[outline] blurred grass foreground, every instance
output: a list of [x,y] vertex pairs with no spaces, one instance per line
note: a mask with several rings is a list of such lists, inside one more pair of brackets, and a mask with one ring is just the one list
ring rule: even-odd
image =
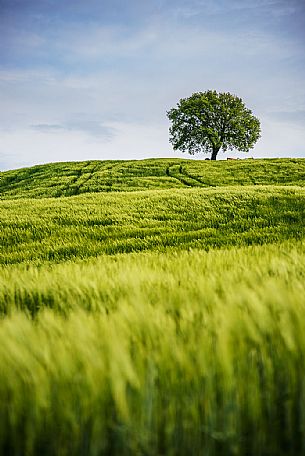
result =
[[[0,173],[0,209],[1,241],[0,264],[0,454],[11,456],[197,455],[208,456],[305,456],[305,253],[304,230],[305,202],[304,177],[305,159],[276,161],[204,162],[154,160],[146,162],[98,163],[107,170],[104,182],[101,174],[90,191],[68,192],[72,170],[97,167],[97,163],[43,165],[34,180],[25,178],[34,168]],[[154,177],[154,188],[143,186],[143,175],[152,174],[151,166],[164,180]],[[120,171],[122,188],[106,190],[110,168],[115,183]],[[187,184],[173,177],[174,172],[185,176]],[[65,169],[55,176],[56,167]]]

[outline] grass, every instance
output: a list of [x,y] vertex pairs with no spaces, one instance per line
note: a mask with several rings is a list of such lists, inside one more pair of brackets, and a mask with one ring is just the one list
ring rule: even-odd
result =
[[138,454],[287,455],[304,454],[304,360],[305,350],[304,303],[305,243],[287,244],[205,252],[198,251],[163,254],[148,253],[105,257],[77,264],[45,265],[40,268],[10,267],[1,272],[1,310],[3,317],[0,334],[0,389],[2,400],[0,419],[0,446],[2,454],[89,455],[101,454],[128,455]]
[[11,199],[71,196],[85,193],[100,192],[114,192],[193,187],[213,187],[237,185],[293,185],[304,186],[305,174],[305,159],[284,159],[225,161],[220,162],[202,161],[182,159],[149,159],[140,161],[97,161],[58,163],[43,165],[0,173],[0,199]]
[[4,201],[0,203],[1,231],[1,243],[0,264],[7,264],[37,261],[51,261],[56,262],[106,254],[125,253],[146,250],[163,250],[167,248],[202,248],[206,249],[257,244],[279,241],[291,238],[299,239],[304,236],[305,200],[305,189],[296,187],[269,186],[219,189],[190,189],[154,191],[88,195],[54,199],[28,199],[13,201]]
[[[0,262],[0,454],[12,456],[194,455],[213,456],[288,456],[305,455],[305,251],[304,234],[305,198],[301,160],[253,160],[219,163],[159,160],[140,162],[97,162],[40,166],[35,179],[19,179],[36,168],[3,173],[1,177],[15,176],[15,182],[1,181],[3,199],[0,203],[1,245]],[[97,168],[113,175],[113,189],[132,190],[109,193],[87,181],[89,193],[69,196],[69,170]],[[169,170],[157,186],[157,173],[170,163]],[[67,188],[56,196],[50,190],[54,184],[54,189]],[[119,170],[122,175],[122,188],[116,182]],[[53,173],[57,166],[57,183],[47,172]],[[156,189],[149,189],[153,172]],[[176,171],[185,177],[172,178]]]

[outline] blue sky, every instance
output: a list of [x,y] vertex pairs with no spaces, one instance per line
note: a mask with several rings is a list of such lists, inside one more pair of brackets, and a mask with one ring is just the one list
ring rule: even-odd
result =
[[[184,154],[173,151],[168,141],[168,121],[165,112],[176,104],[180,98],[190,96],[193,92],[213,89],[232,92],[240,96],[260,119],[262,124],[262,137],[249,155],[257,157],[305,157],[305,0],[285,0],[141,0],[0,0],[0,170],[54,161],[101,159],[128,159],[152,157],[189,157]],[[198,154],[194,159],[206,157]]]

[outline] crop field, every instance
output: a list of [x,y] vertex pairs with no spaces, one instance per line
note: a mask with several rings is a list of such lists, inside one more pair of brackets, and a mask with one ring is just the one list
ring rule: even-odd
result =
[[126,253],[144,250],[164,250],[168,247],[179,248],[205,248],[224,247],[260,244],[293,238],[300,239],[304,234],[305,204],[305,189],[300,187],[260,186],[254,187],[215,189],[177,189],[140,192],[127,192],[116,194],[101,194],[79,196],[67,198],[30,199],[3,201],[0,206],[2,247],[0,257],[0,264],[10,264],[23,262],[60,261],[106,254]]
[[10,171],[0,173],[0,199],[53,197],[68,196],[96,192],[115,192],[134,191],[152,189],[164,189],[198,187],[208,187],[256,185],[291,185],[304,186],[305,178],[305,159],[280,159],[216,161],[217,162],[182,159],[149,159],[136,161],[96,161],[57,163]]
[[[305,160],[251,160],[216,163],[166,159],[137,162],[96,162],[56,164],[0,173],[0,316],[0,454],[11,456],[197,455],[208,456],[305,456],[305,190],[304,186]],[[73,192],[75,170],[84,179],[84,169],[97,170]],[[105,175],[113,184],[106,190]],[[174,173],[183,174],[183,178],[173,178]]]

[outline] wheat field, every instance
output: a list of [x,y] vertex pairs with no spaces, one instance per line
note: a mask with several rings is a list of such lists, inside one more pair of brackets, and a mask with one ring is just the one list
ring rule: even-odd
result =
[[[31,171],[21,170],[0,174],[2,190],[0,205],[1,243],[0,262],[0,454],[37,456],[172,455],[232,456],[303,455],[305,451],[305,256],[304,229],[305,201],[302,172],[296,173],[294,167],[302,168],[303,164],[283,160],[283,170],[263,184],[250,184],[245,168],[251,160],[230,167],[231,178],[240,182],[201,186],[197,185],[155,189],[79,192],[73,196],[51,195],[49,176],[54,165],[45,165],[45,187],[33,183],[28,196],[22,175]],[[140,180],[147,170],[143,163],[123,164],[137,170]],[[267,160],[255,165],[257,174],[269,166]],[[16,183],[2,181],[13,172]],[[290,177],[284,184],[281,176],[290,172]],[[231,164],[223,163],[224,175]],[[201,180],[211,178],[202,172]],[[75,164],[63,164],[66,170]],[[163,169],[164,163],[153,162]]]

